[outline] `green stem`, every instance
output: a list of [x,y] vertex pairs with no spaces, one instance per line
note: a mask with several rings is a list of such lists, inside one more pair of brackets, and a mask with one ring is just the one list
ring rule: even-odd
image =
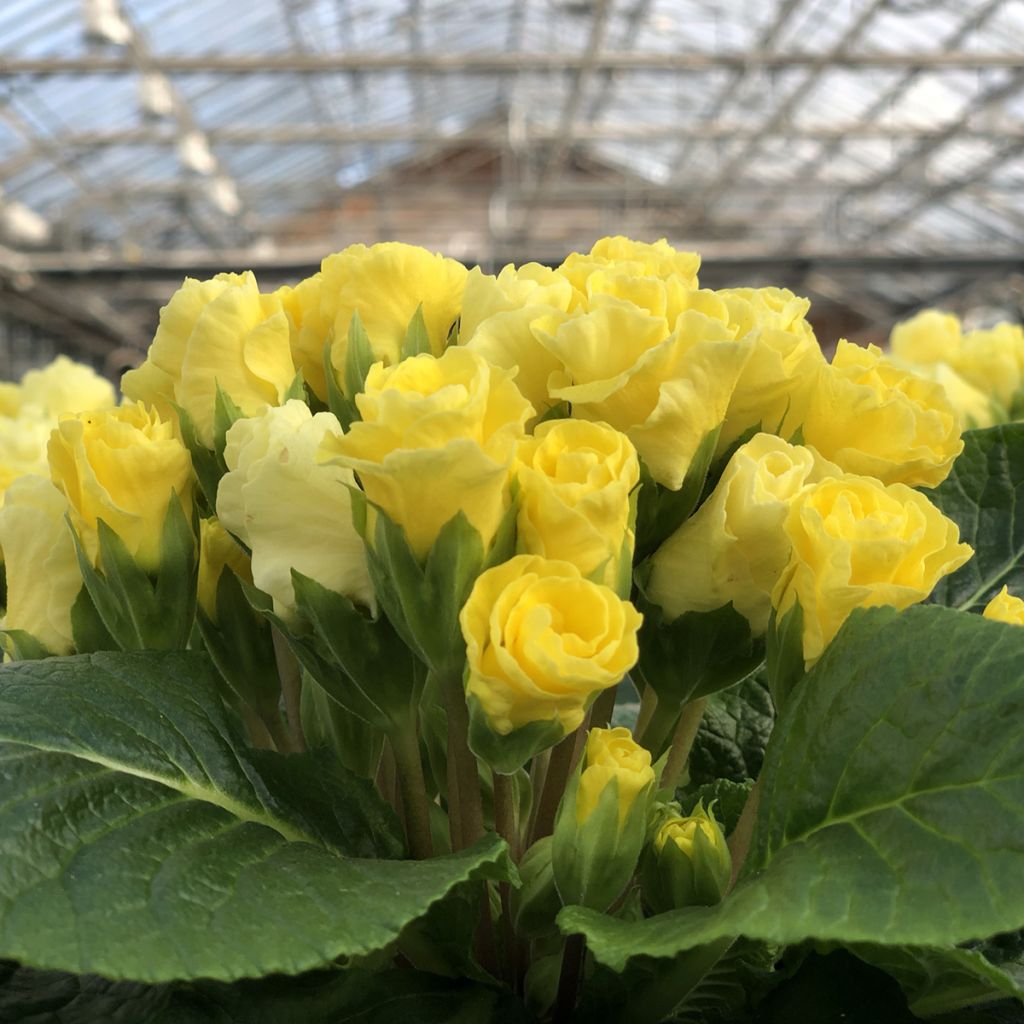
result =
[[652,712],[649,716],[642,733],[638,733],[640,743],[650,751],[654,759],[659,758],[667,749],[679,719],[680,712],[679,708],[662,702],[657,702]]
[[670,1015],[716,964],[735,940],[729,936],[682,953],[671,962],[654,981],[646,984],[630,999],[628,1007],[618,1019],[619,1024],[657,1024]]
[[253,707],[243,700],[239,702],[239,710],[251,745],[256,749],[270,750],[275,749],[277,745],[268,726]]
[[644,687],[641,697],[639,709],[633,732],[635,738],[639,739],[646,729],[650,719],[654,712],[658,702],[657,695],[653,688],[649,684]]
[[527,838],[533,836],[536,827],[536,823],[541,796],[546,779],[550,760],[550,748],[534,756],[530,771],[531,793],[531,804],[529,818],[525,832]]
[[299,665],[286,640],[276,627],[272,627],[272,636],[275,655],[289,728],[292,738],[292,749],[296,752],[305,752],[307,747],[301,723],[301,671]]
[[518,862],[520,854],[520,839],[516,819],[516,798],[515,787],[512,776],[492,772],[493,784],[495,829],[508,843],[514,860]]
[[614,710],[618,685],[609,688],[600,694],[591,709],[590,728],[607,728],[611,721]]
[[734,887],[748,855],[759,808],[761,788],[760,777],[754,784],[749,793],[734,831],[727,840],[732,860],[732,874],[728,889]]
[[468,846],[484,835],[483,815],[477,760],[468,745],[469,717],[460,674],[448,673],[441,681],[447,713],[449,802],[455,804],[456,812],[450,822],[453,853]]
[[667,788],[674,792],[678,785],[681,774],[686,765],[709,699],[705,696],[689,702],[684,706],[672,740],[671,747],[660,782],[661,788]]
[[294,736],[285,723],[279,712],[270,709],[260,720],[272,740],[274,748],[281,753],[287,753],[300,752],[296,749]]
[[552,833],[558,808],[574,763],[577,743],[581,730],[577,730],[562,739],[551,751],[543,789],[538,799],[537,810],[528,845],[532,845],[538,840]]
[[414,859],[426,859],[434,855],[430,827],[430,813],[415,716],[391,731],[389,738],[396,762],[398,781],[401,788],[403,812],[409,849]]
[[562,1024],[570,1020],[574,1011],[582,978],[585,955],[585,938],[582,934],[576,933],[569,936],[564,944],[561,969],[553,1016],[553,1024]]

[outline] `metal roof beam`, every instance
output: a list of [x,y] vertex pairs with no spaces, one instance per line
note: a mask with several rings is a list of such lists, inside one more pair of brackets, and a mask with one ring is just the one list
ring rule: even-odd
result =
[[[796,69],[897,70],[910,68],[933,71],[970,71],[1020,68],[1020,55],[1015,52],[830,52],[826,54],[807,52],[739,52],[729,53],[638,51],[605,51],[591,63],[586,53],[571,54],[538,51],[514,53],[496,52],[374,53],[368,52],[201,55],[152,55],[149,67],[169,75],[194,74],[252,75],[257,74],[319,74],[351,71],[380,72],[407,70],[412,72],[514,74],[522,71],[577,72],[584,67],[595,70],[683,73],[700,73],[721,69]],[[0,52],[0,77],[59,75],[127,74],[136,70],[131,60],[117,55],[86,55],[71,57],[26,57]]]

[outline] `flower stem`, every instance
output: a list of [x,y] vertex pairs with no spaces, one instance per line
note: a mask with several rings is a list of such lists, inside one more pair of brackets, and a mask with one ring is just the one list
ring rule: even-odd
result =
[[396,761],[398,780],[401,789],[404,818],[409,849],[415,859],[425,859],[434,855],[430,827],[430,814],[415,717],[393,729],[389,738]]
[[649,684],[644,687],[641,695],[639,711],[634,726],[634,736],[638,741],[646,730],[657,705],[657,694]]
[[736,827],[728,839],[728,844],[732,858],[732,876],[728,888],[733,889],[748,855],[759,808],[761,788],[760,777],[754,784],[749,793]]
[[453,853],[468,846],[484,835],[482,805],[477,760],[468,745],[469,718],[461,677],[459,673],[447,673],[441,680],[447,713],[449,801],[455,805],[455,814],[451,820],[451,836]]
[[566,784],[575,762],[577,745],[581,738],[581,730],[577,730],[562,739],[551,751],[543,789],[538,799],[537,810],[529,841],[529,845],[552,833],[557,812]]
[[607,728],[612,718],[615,704],[618,685],[609,688],[600,694],[592,707],[590,722],[590,728]]
[[582,934],[576,933],[569,936],[564,945],[561,969],[553,1017],[554,1024],[562,1024],[571,1018],[577,1001],[585,956],[585,938]]
[[689,702],[684,706],[672,740],[670,750],[660,782],[661,788],[669,788],[674,792],[679,783],[680,776],[688,761],[708,700],[706,696]]
[[511,776],[493,772],[494,811],[496,831],[505,839],[509,846],[513,860],[518,861],[520,854],[520,839],[517,824],[515,785]]
[[297,752],[305,752],[307,747],[301,723],[300,705],[301,683],[301,671],[298,663],[284,637],[276,627],[272,627],[272,636],[276,662],[284,699],[285,711],[292,739],[292,751]]

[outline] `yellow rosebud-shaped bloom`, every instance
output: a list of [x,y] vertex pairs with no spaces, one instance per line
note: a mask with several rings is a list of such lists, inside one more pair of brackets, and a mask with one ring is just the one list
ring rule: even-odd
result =
[[122,378],[122,389],[126,396],[144,401],[167,415],[172,401],[189,413],[200,441],[207,447],[213,447],[214,419],[217,388],[227,394],[247,417],[281,403],[296,374],[290,347],[291,325],[278,296],[260,294],[254,275],[249,272],[240,275],[222,274],[209,281],[187,281],[162,311],[160,324],[145,363]]
[[1016,625],[1024,625],[1024,600],[1008,593],[1008,587],[1004,585],[1002,589],[986,606],[983,612],[983,616],[988,619]]
[[139,401],[112,409],[63,417],[49,439],[48,454],[51,478],[69,500],[86,549],[94,561],[98,550],[97,526],[100,519],[117,535],[137,562],[146,570],[155,570],[160,563],[162,531],[172,493],[180,501],[187,520],[192,518],[193,471],[189,453],[180,440],[174,424],[162,419]]
[[634,447],[623,434],[606,425],[579,420],[558,420],[539,424],[533,436],[523,439],[517,446],[514,470],[520,486],[518,514],[518,543],[522,552],[573,562],[585,576],[618,588],[621,561],[626,560],[625,572],[629,579],[634,534],[630,528],[630,494],[639,482],[639,464]]
[[48,475],[48,466],[46,456],[46,447],[53,425],[52,418],[27,411],[15,417],[0,417],[0,504],[5,492],[17,478],[28,475]]
[[890,349],[894,358],[913,364],[954,363],[958,357],[962,338],[960,321],[955,315],[929,309],[922,311],[911,318],[895,325],[890,335]]
[[551,317],[533,324],[540,341],[563,365],[563,383],[550,389],[553,397],[571,402],[574,417],[605,422],[628,435],[656,481],[671,489],[678,489],[704,436],[722,423],[740,373],[750,354],[750,344],[736,340],[735,331],[726,323],[697,309],[687,309],[679,316],[671,332],[664,317],[650,315],[629,302],[607,303],[587,314],[566,319]]
[[324,315],[322,308],[322,273],[317,273],[305,279],[295,286],[282,286],[273,293],[281,302],[289,321],[292,358],[296,369],[302,372],[304,380],[321,400],[326,402],[328,396],[324,366],[324,348],[333,326],[333,319]]
[[1001,323],[990,329],[973,331],[964,335],[957,357],[952,362],[953,368],[972,385],[991,397],[1003,408],[1004,414],[1008,414],[1021,387],[1024,368],[1024,329],[1020,325]]
[[82,587],[82,578],[72,537],[65,518],[69,511],[68,502],[62,493],[45,477],[30,475],[15,481],[8,490],[0,515],[0,549],[3,553],[7,592],[7,609],[0,628],[27,631],[55,655],[69,654],[73,648],[71,609]]
[[883,482],[933,487],[945,479],[962,447],[960,419],[941,386],[900,368],[885,358],[876,346],[864,348],[841,339],[830,367],[824,364],[802,426],[804,441],[847,471],[876,477]]
[[649,751],[635,742],[629,729],[621,727],[611,729],[593,728],[588,732],[583,768],[580,778],[575,810],[577,825],[583,825],[596,809],[602,793],[614,781],[617,788],[618,812],[618,824],[621,829],[636,800],[654,782],[655,776]]
[[226,532],[215,516],[200,521],[200,554],[198,575],[197,596],[199,607],[212,622],[217,622],[217,590],[222,572],[231,571],[247,582],[252,582],[250,558],[234,538]]
[[323,259],[321,273],[321,315],[333,324],[332,363],[339,376],[344,372],[349,327],[354,313],[358,312],[376,358],[388,365],[396,364],[401,357],[403,341],[410,321],[420,306],[433,353],[438,356],[445,347],[449,332],[459,315],[467,271],[461,263],[419,247],[397,242],[386,242],[369,246],[357,244]]
[[730,322],[736,324],[737,337],[750,337],[751,353],[736,384],[719,441],[719,450],[723,450],[753,426],[772,432],[781,431],[784,421],[797,423],[802,419],[824,361],[819,344],[806,317],[810,302],[785,289],[767,287],[726,289],[715,293],[728,307]]
[[372,608],[375,604],[362,541],[351,522],[350,486],[355,485],[351,470],[319,462],[318,452],[325,438],[340,438],[343,430],[332,413],[312,413],[304,403],[292,399],[280,407],[271,408],[258,417],[239,420],[228,430],[224,455],[228,470],[218,486],[217,512],[221,525],[244,541],[250,549],[252,578],[256,586],[273,597],[276,613],[288,618],[295,614],[295,598],[291,572],[292,568],[327,588]]
[[710,497],[653,555],[646,595],[663,608],[669,621],[689,611],[709,612],[730,603],[749,620],[753,635],[765,633],[771,609],[771,594],[790,557],[790,542],[784,527],[793,500],[809,485],[843,472],[806,447],[791,445],[774,435],[760,433],[735,451]]
[[73,361],[62,354],[45,367],[25,373],[21,381],[21,409],[29,407],[56,419],[60,414],[90,411],[115,405],[115,393],[112,385],[88,366]]
[[675,250],[665,239],[650,243],[638,242],[622,236],[613,236],[599,239],[588,254],[572,253],[558,269],[580,293],[586,294],[588,279],[592,273],[611,269],[636,277],[670,278],[677,277],[686,288],[696,288],[700,259],[699,254]]
[[533,409],[517,389],[508,372],[487,363],[481,356],[462,347],[451,347],[439,358],[424,354],[390,367],[375,363],[356,402],[362,417],[345,435],[325,438],[323,457],[355,470],[370,501],[404,529],[415,556],[423,560],[444,524],[461,511],[482,537],[485,549],[492,541],[508,502],[509,470],[514,448]]
[[914,364],[899,361],[898,365],[922,378],[934,382],[942,387],[951,405],[959,416],[965,429],[985,428],[994,425],[1001,417],[1001,411],[992,397],[970,384],[948,364],[941,362]]
[[849,474],[825,479],[806,489],[793,500],[785,526],[792,548],[790,560],[771,597],[780,619],[799,601],[803,616],[803,651],[806,664],[816,661],[854,608],[886,605],[901,609],[926,599],[939,579],[963,565],[974,553],[968,544],[960,543],[958,526],[942,514],[924,495],[903,484],[884,485],[874,478]]
[[533,722],[559,721],[566,733],[581,725],[587,708],[599,692],[619,682],[638,658],[637,634],[642,618],[629,602],[621,600],[611,589],[584,579],[575,565],[532,555],[519,555],[480,574],[459,618],[468,653],[467,692],[479,701],[493,731],[502,735]]
[[548,390],[549,377],[562,367],[557,358],[541,345],[533,329],[533,323],[543,316],[565,314],[578,297],[568,281],[555,271],[537,264],[527,264],[519,268],[508,265],[495,277],[483,274],[477,267],[469,272],[464,295],[460,329],[460,343],[483,356],[492,365],[515,371],[516,385],[538,413],[543,413],[553,402]]

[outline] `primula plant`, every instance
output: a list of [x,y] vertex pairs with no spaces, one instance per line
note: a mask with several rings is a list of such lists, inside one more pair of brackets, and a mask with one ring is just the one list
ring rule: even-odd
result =
[[[168,302],[144,364],[125,375],[118,407],[72,366],[51,367],[48,387],[79,397],[48,408],[46,468],[8,454],[0,530],[7,579],[0,694],[0,1001],[3,1020],[175,1022],[508,1021],[984,1020],[1024,996],[1024,601],[1024,534],[1015,499],[1024,481],[1024,426],[1004,425],[966,432],[942,382],[842,340],[828,364],[807,321],[808,302],[780,288],[700,289],[697,255],[612,237],[550,269],[532,263],[490,276],[408,245],[350,246],[297,286],[263,294],[251,273],[188,281]],[[29,380],[1,392],[7,429],[31,406]]]

